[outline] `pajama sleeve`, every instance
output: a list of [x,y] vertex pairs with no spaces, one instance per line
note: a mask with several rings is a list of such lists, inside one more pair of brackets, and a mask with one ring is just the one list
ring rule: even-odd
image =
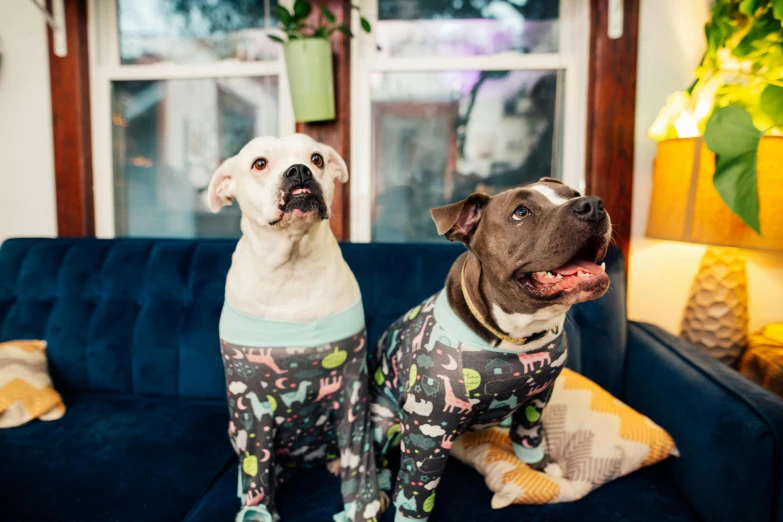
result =
[[550,399],[553,388],[551,384],[547,389],[532,397],[520,406],[513,414],[510,434],[514,454],[522,461],[528,464],[535,464],[541,462],[546,455],[542,444],[543,438],[543,429],[541,420],[543,411]]

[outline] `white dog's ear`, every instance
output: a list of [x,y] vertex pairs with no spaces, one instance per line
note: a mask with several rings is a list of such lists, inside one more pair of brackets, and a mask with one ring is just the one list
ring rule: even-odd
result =
[[349,177],[347,166],[342,157],[331,147],[327,145],[323,145],[325,149],[327,158],[326,157],[326,162],[334,177],[336,179],[342,183],[346,183]]
[[213,175],[208,188],[208,205],[211,212],[216,213],[220,211],[222,207],[233,203],[234,195],[234,189],[233,172],[236,161],[235,156],[225,160],[218,168]]

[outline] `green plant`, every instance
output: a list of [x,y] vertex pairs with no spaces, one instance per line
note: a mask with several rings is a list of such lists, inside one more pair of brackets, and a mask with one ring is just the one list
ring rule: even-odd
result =
[[717,157],[713,182],[726,205],[757,233],[761,233],[758,215],[759,206],[756,184],[756,169],[758,146],[762,136],[767,133],[779,133],[783,120],[783,0],[716,0],[712,8],[711,19],[705,26],[707,48],[704,58],[695,71],[695,80],[687,90],[673,94],[649,130],[648,135],[657,140],[698,136],[703,135],[707,146]]
[[[276,35],[268,35],[270,39],[283,44],[287,41],[309,38],[327,38],[337,31],[341,32],[349,37],[353,37],[349,24],[338,24],[334,13],[322,5],[317,6],[320,12],[318,19],[318,25],[312,26],[307,24],[307,20],[314,6],[306,0],[296,0],[292,11],[279,4],[276,10],[279,26],[286,35],[288,40]],[[365,18],[360,16],[360,24],[363,30],[368,33],[371,31],[371,23]],[[358,6],[352,4],[351,8],[360,11]]]

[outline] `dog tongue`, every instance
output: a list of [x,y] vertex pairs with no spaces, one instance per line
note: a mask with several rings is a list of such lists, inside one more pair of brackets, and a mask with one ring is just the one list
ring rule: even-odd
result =
[[552,272],[565,276],[575,275],[580,270],[587,273],[594,274],[599,274],[602,270],[600,266],[590,261],[579,259],[581,260],[576,260],[554,270]]

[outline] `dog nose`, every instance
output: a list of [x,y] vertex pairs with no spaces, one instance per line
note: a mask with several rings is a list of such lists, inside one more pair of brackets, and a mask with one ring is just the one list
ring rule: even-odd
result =
[[312,177],[312,173],[310,169],[305,165],[301,164],[297,164],[290,167],[285,173],[285,177],[294,181],[298,180],[300,184],[309,181]]
[[596,221],[605,215],[603,202],[601,198],[594,196],[585,196],[576,200],[572,208],[574,213],[581,219],[587,221]]

